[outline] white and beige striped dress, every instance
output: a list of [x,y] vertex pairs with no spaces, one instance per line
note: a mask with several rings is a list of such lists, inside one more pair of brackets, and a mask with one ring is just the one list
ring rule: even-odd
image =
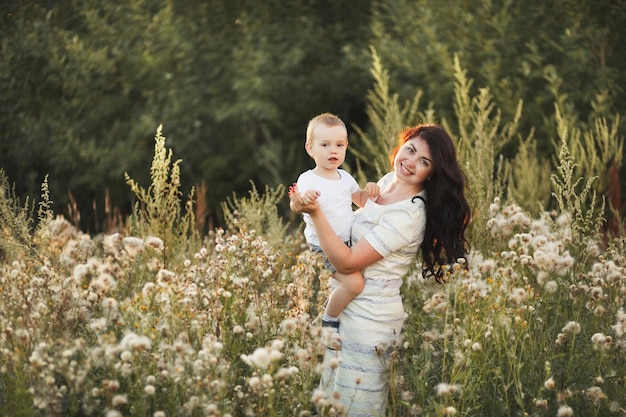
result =
[[[389,386],[389,377],[387,368],[389,349],[384,349],[399,337],[404,321],[404,313],[400,292],[403,278],[414,261],[424,234],[426,215],[423,201],[417,198],[388,205],[381,205],[370,201],[361,209],[356,212],[352,233],[353,244],[364,238],[383,256],[381,260],[363,270],[365,285],[363,292],[346,307],[340,316],[341,351],[326,350],[325,364],[335,357],[341,358],[341,365],[333,371],[326,365],[322,374],[321,387],[330,395],[338,393],[350,417],[384,416]],[[393,174],[388,174],[378,182],[382,190]]]

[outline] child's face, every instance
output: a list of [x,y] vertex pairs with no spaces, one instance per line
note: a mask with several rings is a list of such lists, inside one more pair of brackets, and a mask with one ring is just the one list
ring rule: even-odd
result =
[[305,144],[306,152],[314,159],[317,168],[328,171],[335,170],[345,161],[346,152],[348,144],[347,133],[346,129],[342,126],[334,126],[330,127],[322,124],[318,126],[314,129],[312,142]]

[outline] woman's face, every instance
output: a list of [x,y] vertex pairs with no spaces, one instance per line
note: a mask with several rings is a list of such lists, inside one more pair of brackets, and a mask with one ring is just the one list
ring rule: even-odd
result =
[[418,137],[414,137],[406,141],[399,149],[394,160],[394,171],[397,178],[402,181],[416,186],[418,192],[423,189],[423,183],[432,175],[433,169],[433,164],[429,146],[424,140]]

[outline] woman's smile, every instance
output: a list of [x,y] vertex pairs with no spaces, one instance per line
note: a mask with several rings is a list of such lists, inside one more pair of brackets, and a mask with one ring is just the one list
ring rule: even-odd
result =
[[401,170],[403,174],[408,175],[413,175],[413,174],[412,170],[408,169],[405,165],[405,164],[401,162],[400,165]]

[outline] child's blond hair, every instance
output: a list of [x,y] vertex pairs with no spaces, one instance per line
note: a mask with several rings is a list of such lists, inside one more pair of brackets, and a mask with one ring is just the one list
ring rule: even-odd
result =
[[337,116],[333,114],[329,113],[323,113],[316,116],[309,121],[306,133],[306,143],[311,144],[313,140],[313,133],[315,129],[318,125],[323,124],[330,127],[338,126],[342,126],[346,129],[345,123]]

